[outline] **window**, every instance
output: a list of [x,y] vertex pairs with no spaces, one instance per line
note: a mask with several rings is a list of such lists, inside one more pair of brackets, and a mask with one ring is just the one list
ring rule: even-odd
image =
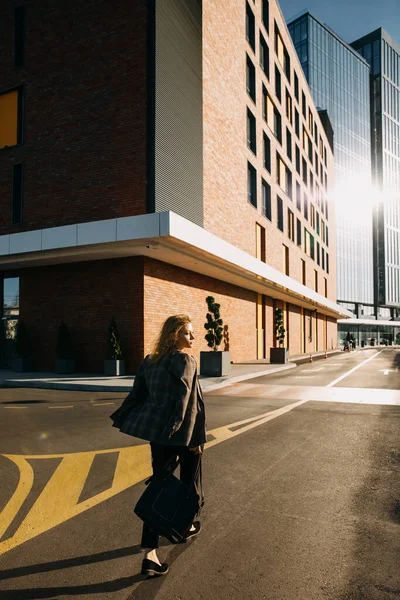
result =
[[318,142],[319,134],[318,127],[316,123],[314,123],[314,140],[316,145],[318,146]]
[[254,154],[256,154],[256,118],[248,108],[247,110],[247,145]]
[[304,217],[307,221],[309,217],[308,202],[308,198],[305,193],[304,196]]
[[0,94],[0,149],[2,148],[15,146],[23,142],[22,126],[23,114],[23,94],[21,89],[17,89]]
[[246,38],[255,53],[255,18],[253,13],[248,3],[246,1]]
[[292,99],[288,90],[286,88],[286,116],[290,124],[292,124],[293,119],[292,114]]
[[281,103],[282,98],[281,81],[281,75],[279,70],[277,66],[275,66],[275,92],[276,96]]
[[255,67],[248,55],[247,57],[246,64],[246,80],[247,92],[253,101],[256,102],[256,80]]
[[329,275],[329,256],[327,252],[326,255],[326,271]]
[[14,67],[17,69],[25,66],[25,6],[19,6],[15,8],[14,17]]
[[314,270],[314,288],[317,293],[318,291],[318,274],[317,270]]
[[289,275],[289,248],[284,244],[282,244],[283,254],[283,272],[287,275]]
[[298,111],[295,107],[295,132],[296,136],[300,139],[300,130],[299,113]]
[[317,263],[319,267],[320,264],[320,245],[318,241],[317,243]]
[[319,176],[318,169],[319,164],[318,160],[318,156],[317,152],[315,152],[314,157],[314,161],[317,178]]
[[328,297],[328,285],[327,278],[324,278],[324,293],[325,297]]
[[308,139],[308,157],[312,166],[313,163],[313,152],[312,141],[309,137]]
[[321,248],[321,265],[323,270],[325,270],[325,252],[324,248]]
[[315,211],[314,207],[310,202],[310,224],[313,229],[315,229]]
[[300,153],[300,149],[296,143],[295,148],[295,158],[296,170],[299,175],[301,174],[301,170]]
[[272,219],[271,195],[271,187],[266,181],[262,179],[262,213],[265,217],[271,221]]
[[291,78],[291,68],[290,57],[285,47],[284,48],[284,70],[286,77],[290,84]]
[[329,237],[328,226],[326,226],[325,231],[326,244],[329,248]]
[[295,241],[295,237],[294,220],[294,214],[289,208],[288,211],[288,235],[289,239],[293,242]]
[[268,33],[269,31],[269,0],[262,0],[262,21],[265,28]]
[[299,80],[297,75],[295,71],[294,74],[294,92],[296,100],[299,101]]
[[317,211],[316,216],[316,231],[319,236],[320,233],[320,215]]
[[305,185],[307,186],[308,179],[307,174],[307,164],[305,159],[303,157],[302,160],[302,178]]
[[325,145],[324,147],[324,162],[326,168],[327,166],[327,151]]
[[292,173],[287,167],[282,159],[277,152],[277,181],[280,186],[291,199],[292,196]]
[[266,88],[263,85],[263,116],[267,123],[274,133],[279,142],[282,143],[282,127],[281,116],[279,112],[275,106],[267,92]]
[[302,227],[301,220],[297,218],[297,245],[301,247],[302,245]]
[[311,169],[310,171],[309,178],[309,186],[311,197],[314,197],[314,180]]
[[296,207],[300,212],[301,210],[301,190],[299,182],[296,181]]
[[292,137],[290,132],[288,128],[286,128],[286,145],[287,155],[290,160],[292,160]]
[[319,153],[321,158],[323,158],[323,141],[321,135],[319,138]]
[[311,134],[312,137],[313,135],[313,129],[314,123],[313,116],[310,108],[308,111],[308,122],[309,130]]
[[256,173],[256,169],[248,162],[248,202],[257,208],[257,192]]
[[283,232],[284,228],[283,217],[283,202],[281,198],[277,196],[277,224],[279,229]]
[[305,260],[301,259],[301,266],[302,284],[305,285],[306,285],[306,265]]
[[18,224],[22,223],[23,199],[23,164],[18,164],[13,166],[13,177],[12,200],[12,224]]
[[264,38],[260,32],[260,65],[264,73],[269,80],[269,49],[267,44]]
[[264,152],[263,159],[264,167],[267,171],[271,173],[271,145],[269,137],[264,133],[263,138],[263,148]]
[[284,46],[283,41],[279,32],[279,30],[275,22],[275,52],[278,58],[278,60],[282,67],[284,66]]
[[302,113],[305,119],[307,118],[307,111],[306,98],[304,92],[302,92]]
[[275,136],[282,145],[282,125],[281,116],[275,106],[274,111],[274,129],[273,129]]
[[256,223],[256,258],[262,261],[262,262],[266,262],[266,247],[265,228],[258,223]]

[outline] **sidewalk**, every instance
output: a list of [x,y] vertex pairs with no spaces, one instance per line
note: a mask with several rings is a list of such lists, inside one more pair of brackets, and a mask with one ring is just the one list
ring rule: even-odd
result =
[[[83,374],[59,375],[52,373],[19,373],[9,370],[0,370],[0,387],[15,387],[83,391],[106,392],[116,392],[125,393],[130,391],[134,380],[134,376],[112,377],[107,377],[103,375]],[[258,377],[295,368],[299,364],[309,361],[309,354],[290,357],[290,363],[283,365],[271,364],[266,361],[253,361],[231,365],[231,374],[226,377],[200,377],[201,384],[203,391],[208,392],[222,388],[232,384]],[[323,351],[312,355],[314,360],[326,356]],[[335,354],[341,350],[327,352],[328,355]]]

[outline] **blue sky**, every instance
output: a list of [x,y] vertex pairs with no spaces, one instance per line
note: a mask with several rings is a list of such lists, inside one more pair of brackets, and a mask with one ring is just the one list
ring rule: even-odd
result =
[[351,42],[380,27],[384,28],[399,45],[400,43],[400,0],[278,0],[286,21],[306,8],[318,18],[325,23],[347,42]]

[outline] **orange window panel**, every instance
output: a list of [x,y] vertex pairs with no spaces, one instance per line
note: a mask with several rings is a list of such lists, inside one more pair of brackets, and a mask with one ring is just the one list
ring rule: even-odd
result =
[[18,90],[13,91],[0,95],[0,148],[3,148],[7,146],[14,146],[17,144],[18,134]]

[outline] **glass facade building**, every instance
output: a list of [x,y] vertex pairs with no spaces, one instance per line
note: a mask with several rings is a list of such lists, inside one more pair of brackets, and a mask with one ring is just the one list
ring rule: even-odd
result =
[[332,191],[336,207],[337,260],[337,299],[358,317],[374,314],[373,237],[372,225],[373,197],[371,190],[371,153],[369,91],[369,63],[324,24],[306,12],[287,24],[317,107],[327,110],[334,132],[335,185]]
[[380,316],[390,318],[400,314],[400,46],[382,29],[380,28],[351,44],[365,59],[370,64],[372,168],[374,184],[378,192],[378,200],[374,215],[374,256],[376,277],[375,282],[375,290]]

